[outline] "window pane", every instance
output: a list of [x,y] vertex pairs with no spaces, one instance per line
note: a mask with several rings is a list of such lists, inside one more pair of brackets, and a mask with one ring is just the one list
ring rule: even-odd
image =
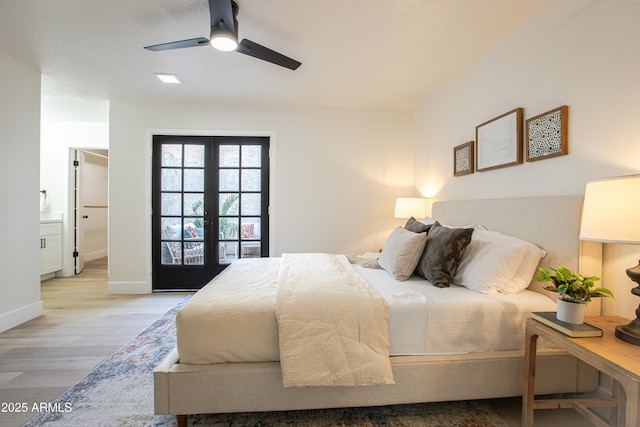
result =
[[182,240],[182,223],[181,218],[169,218],[163,217],[161,221],[162,223],[162,240]]
[[182,145],[164,144],[162,146],[162,166],[182,166]]
[[242,191],[261,191],[261,169],[242,169]]
[[204,145],[189,145],[184,145],[184,157],[185,155],[184,164],[185,167],[204,167]]
[[161,210],[161,215],[181,216],[181,194],[167,193],[163,193],[161,200],[162,205]]
[[219,218],[219,235],[221,240],[226,239],[237,239],[238,235],[238,218]]
[[197,217],[195,218],[184,218],[185,226],[185,230],[184,234],[186,239],[202,241],[204,240],[204,217]]
[[260,242],[243,242],[241,246],[242,250],[241,254],[241,258],[253,258],[260,257],[261,253],[261,246]]
[[239,169],[221,169],[219,174],[220,180],[219,186],[220,191],[239,191]]
[[204,169],[184,169],[184,191],[204,191]]
[[161,188],[162,191],[182,191],[182,175],[180,169],[162,169]]
[[240,234],[242,240],[259,240],[261,237],[261,219],[258,217],[254,217],[248,218],[244,217],[241,219]]
[[184,264],[192,264],[200,265],[204,263],[203,242],[197,242],[195,243],[191,242],[184,242]]
[[162,242],[162,264],[182,264],[182,247],[180,242]]
[[242,167],[261,167],[261,146],[257,145],[242,145]]
[[232,262],[238,258],[238,242],[221,242],[219,245],[219,260],[221,264],[227,264]]
[[220,163],[220,167],[239,167],[239,145],[221,145],[219,148]]
[[261,204],[260,206],[261,198],[261,194],[253,194],[255,193],[245,194],[243,192],[241,202],[241,215],[244,216],[260,215],[261,211]]
[[184,215],[186,216],[203,215],[204,211],[204,193],[184,193]]
[[219,194],[219,213],[221,216],[228,215],[238,215],[238,193],[233,193],[231,194]]

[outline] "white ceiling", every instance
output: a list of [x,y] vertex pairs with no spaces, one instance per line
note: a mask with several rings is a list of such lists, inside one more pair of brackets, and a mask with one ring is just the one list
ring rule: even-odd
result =
[[[76,108],[91,100],[140,99],[261,105],[412,109],[503,40],[540,10],[548,0],[239,0],[239,37],[249,39],[300,61],[302,65],[296,72],[234,52],[224,53],[207,46],[161,52],[145,51],[143,46],[196,37],[209,37],[208,3],[203,0],[0,0],[0,51],[43,73],[44,98],[76,99]],[[177,73],[183,85],[163,85],[152,74]]]

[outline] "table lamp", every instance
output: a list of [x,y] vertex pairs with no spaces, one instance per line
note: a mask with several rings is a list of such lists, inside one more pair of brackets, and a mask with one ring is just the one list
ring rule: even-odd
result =
[[[620,244],[640,244],[640,180],[640,175],[634,175],[591,181],[587,183],[584,197],[580,235],[581,240]],[[640,304],[636,312],[636,318],[627,324],[616,326],[615,336],[634,345],[640,345]],[[639,285],[631,290],[632,294],[640,297],[640,260],[638,265],[626,270],[628,277]]]
[[400,198],[396,198],[394,218],[402,218],[407,219],[413,217],[417,219],[421,219],[430,215],[429,205],[429,201],[427,198],[411,197],[402,197]]

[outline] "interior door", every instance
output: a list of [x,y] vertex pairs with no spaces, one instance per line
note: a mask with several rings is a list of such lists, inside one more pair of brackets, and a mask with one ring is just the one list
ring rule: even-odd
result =
[[269,138],[182,136],[155,135],[153,139],[152,226],[152,281],[154,290],[196,290],[203,286],[236,259],[253,256],[268,256],[268,208]]

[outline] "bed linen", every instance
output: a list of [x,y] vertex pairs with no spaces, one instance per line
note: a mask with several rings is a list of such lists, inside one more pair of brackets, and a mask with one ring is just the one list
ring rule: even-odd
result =
[[279,329],[280,361],[284,387],[327,386],[361,386],[394,384],[389,355],[388,332],[388,308],[386,302],[353,267],[344,255],[305,253],[301,254],[283,254],[278,274],[275,312]]
[[[423,278],[415,276],[404,282],[397,281],[383,270],[354,266],[387,302],[389,309],[389,352],[390,356],[457,354],[523,349],[524,323],[532,311],[555,311],[555,304],[546,296],[535,292],[524,291],[516,295],[483,295],[455,285],[445,289],[436,288]],[[178,314],[176,321],[177,331],[177,343],[181,363],[196,364],[273,361],[280,361],[278,327],[275,312],[277,285],[280,258],[239,259],[196,294]]]

